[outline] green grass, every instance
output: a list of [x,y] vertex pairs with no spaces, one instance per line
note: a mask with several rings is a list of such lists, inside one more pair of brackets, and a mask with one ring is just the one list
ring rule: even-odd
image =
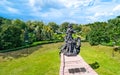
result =
[[[51,43],[53,44],[48,44],[34,47],[17,51],[10,52],[4,53],[0,53],[0,75],[59,75],[60,59],[58,52],[59,49],[58,48],[64,43]],[[94,64],[96,61],[100,67],[98,67],[97,69],[93,69],[100,75],[119,75],[120,73],[120,54],[116,52],[115,55],[115,57],[112,57],[112,47],[102,46],[101,45],[95,46],[91,46],[86,42],[84,42],[82,43],[81,52],[80,54],[88,64]]]
[[87,63],[92,64],[96,62],[98,63],[100,67],[94,70],[100,75],[120,75],[120,54],[119,53],[115,53],[115,57],[112,57],[112,47],[103,46],[101,45],[95,46],[91,46],[87,43],[82,43],[81,54],[80,54],[84,59]]
[[[6,61],[1,61],[0,64],[0,75],[59,75],[59,69],[60,59],[58,53],[58,51],[59,53],[58,48],[61,44],[62,43],[56,43],[58,44],[53,43],[55,44],[49,44],[43,45],[38,48],[39,49],[33,52],[34,53],[27,55],[29,56],[22,57],[16,58],[18,59],[13,58],[12,60]],[[10,57],[12,54],[13,53],[15,56],[16,52],[12,52],[10,55],[10,53],[6,54],[7,55]],[[17,52],[19,52],[18,50]],[[21,51],[20,53],[22,53]]]

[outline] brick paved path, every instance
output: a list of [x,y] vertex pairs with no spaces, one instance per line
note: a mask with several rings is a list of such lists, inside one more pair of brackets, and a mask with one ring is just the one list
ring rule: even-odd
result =
[[88,64],[84,61],[82,57],[78,55],[76,56],[66,56],[62,54],[61,55],[61,62],[59,75],[98,75]]

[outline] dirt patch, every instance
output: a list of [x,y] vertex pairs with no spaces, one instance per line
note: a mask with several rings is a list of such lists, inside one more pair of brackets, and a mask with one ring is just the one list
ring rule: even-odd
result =
[[33,53],[33,52],[38,50],[38,49],[42,47],[42,46],[39,45],[39,46],[27,48],[15,51],[8,52],[2,53],[0,53],[0,62],[14,60],[12,59],[17,59],[21,57],[26,57]]

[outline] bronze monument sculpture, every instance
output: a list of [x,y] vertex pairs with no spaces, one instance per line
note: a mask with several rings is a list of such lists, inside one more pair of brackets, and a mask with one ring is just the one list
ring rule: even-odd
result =
[[65,39],[65,43],[62,47],[60,51],[60,53],[64,53],[62,54],[69,56],[74,56],[78,54],[79,54],[81,45],[81,40],[78,36],[75,40],[72,36],[72,34],[75,33],[75,32],[72,27],[72,24],[69,24],[67,29],[65,38],[63,39]]

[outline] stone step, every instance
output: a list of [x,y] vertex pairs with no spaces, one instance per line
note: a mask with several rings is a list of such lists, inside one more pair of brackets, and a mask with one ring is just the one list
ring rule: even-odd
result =
[[61,53],[61,62],[59,75],[99,75],[86,63],[80,55],[74,56],[66,56]]

